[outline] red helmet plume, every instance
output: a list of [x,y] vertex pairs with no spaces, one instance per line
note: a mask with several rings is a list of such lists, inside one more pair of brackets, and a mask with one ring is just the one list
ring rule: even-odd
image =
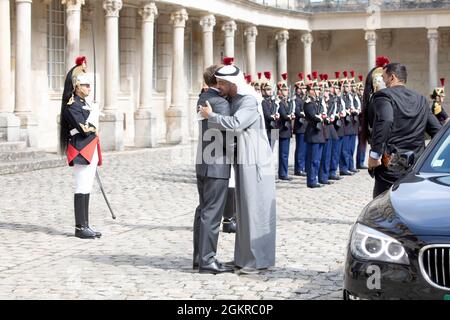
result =
[[261,71],[260,73],[259,71],[257,74],[259,81],[261,79],[262,75]]
[[359,81],[362,82],[363,80],[363,75],[359,75],[358,78],[359,76]]
[[348,77],[348,73],[345,69],[345,71],[343,71],[343,75],[346,79]]
[[388,58],[384,56],[378,56],[376,59],[376,67],[383,67],[388,64],[390,63],[390,62],[389,58]]
[[318,77],[318,72],[317,71],[313,71],[312,75],[314,79],[317,79]]
[[298,73],[298,77],[301,81],[302,80],[304,79],[304,75],[303,72],[299,72],[301,73]]
[[440,78],[441,86],[444,87],[445,85],[445,78]]
[[286,81],[288,76],[288,73],[282,73],[281,76],[283,79],[284,80]]
[[79,66],[83,64],[83,62],[87,62],[87,61],[85,56],[78,56],[75,61],[75,63],[78,67]]
[[352,70],[350,72],[352,78],[356,77],[355,76],[355,72],[356,71]]
[[234,57],[224,57],[223,60],[223,64],[226,65],[230,65],[234,63]]
[[267,80],[270,80],[271,78],[271,72],[270,71],[266,71],[265,70],[264,75]]
[[335,78],[338,79],[340,78],[340,71],[336,71],[335,74]]

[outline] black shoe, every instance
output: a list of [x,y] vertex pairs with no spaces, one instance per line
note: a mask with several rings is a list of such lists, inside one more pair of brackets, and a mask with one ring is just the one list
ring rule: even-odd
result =
[[234,270],[233,268],[225,266],[218,261],[219,260],[214,260],[213,262],[207,265],[203,266],[199,266],[199,273],[203,273],[214,274],[229,272],[233,272]]
[[324,182],[320,181],[319,180],[320,184],[327,185],[332,185],[333,183],[334,182],[328,181]]
[[357,169],[365,170],[369,168],[368,167],[364,165],[360,165],[362,166],[357,166]]
[[199,268],[199,264],[196,262],[194,262],[193,265],[193,269],[195,270]]
[[102,236],[101,232],[95,231],[88,226],[87,227],[88,229],[94,233],[96,238],[100,238]]
[[224,219],[222,223],[223,228],[222,229],[223,232],[228,233],[236,233],[236,221],[234,217],[230,219]]
[[295,172],[294,174],[295,176],[299,176],[306,177],[307,175],[307,173],[303,171],[298,171],[300,172]]
[[316,183],[318,184],[309,185],[306,187],[311,188],[318,188],[323,187],[323,185]]
[[343,176],[353,176],[354,174],[352,172],[348,171],[344,172],[340,172],[340,175]]
[[294,179],[291,177],[287,176],[285,177],[279,177],[280,180],[288,181],[292,181]]
[[330,175],[329,180],[334,180],[339,181],[337,180],[342,180],[343,178],[339,176],[331,176]]
[[233,259],[232,261],[229,261],[222,264],[226,267],[236,268],[234,267],[236,267],[235,262]]
[[93,239],[96,237],[94,232],[88,228],[87,228],[83,226],[77,226],[75,229],[75,237],[77,237],[83,239]]
[[349,171],[354,173],[358,173],[360,171],[356,169],[350,169]]

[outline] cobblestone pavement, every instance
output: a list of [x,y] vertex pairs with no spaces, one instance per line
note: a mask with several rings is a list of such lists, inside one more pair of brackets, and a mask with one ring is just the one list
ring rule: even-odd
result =
[[[192,224],[197,198],[193,161],[195,150],[194,145],[131,151],[106,155],[101,173],[105,188],[118,218],[112,220],[98,188],[94,189],[91,198],[91,225],[103,233],[103,238],[95,240],[83,240],[73,237],[74,228],[72,182],[72,170],[67,167],[0,176],[0,299],[340,299],[345,248],[351,226],[365,204],[370,200],[372,181],[365,171],[322,189],[307,189],[304,177],[296,177],[292,182],[277,182],[277,265],[264,274],[240,276],[235,274],[207,275],[192,271]],[[218,258],[223,261],[233,260],[234,234],[221,234],[219,239]]]

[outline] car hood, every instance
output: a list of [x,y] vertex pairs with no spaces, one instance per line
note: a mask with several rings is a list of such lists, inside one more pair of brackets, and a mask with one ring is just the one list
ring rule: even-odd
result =
[[407,176],[396,183],[389,192],[389,197],[392,208],[397,216],[413,234],[425,236],[450,236],[450,174],[443,175],[429,174],[414,174],[412,173]]

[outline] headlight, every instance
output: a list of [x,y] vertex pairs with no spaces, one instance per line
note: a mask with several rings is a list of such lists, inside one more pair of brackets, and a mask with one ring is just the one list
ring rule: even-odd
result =
[[357,258],[368,260],[373,260],[401,264],[405,264],[409,265],[409,260],[408,256],[400,242],[391,237],[364,225],[357,223],[354,228],[352,233],[350,246],[352,254]]

